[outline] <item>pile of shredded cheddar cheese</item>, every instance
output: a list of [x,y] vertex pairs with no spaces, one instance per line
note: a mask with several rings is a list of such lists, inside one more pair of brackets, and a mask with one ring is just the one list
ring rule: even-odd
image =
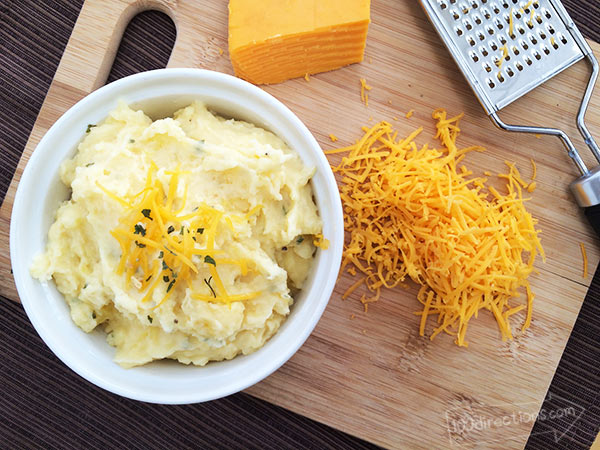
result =
[[[156,288],[162,284],[163,298],[152,309],[156,308],[165,302],[180,285],[189,288],[192,298],[209,302],[230,304],[235,301],[243,301],[257,297],[261,292],[229,295],[218,273],[218,266],[228,264],[239,265],[242,276],[247,274],[250,261],[243,259],[230,259],[222,250],[215,248],[215,238],[223,226],[235,232],[235,224],[246,221],[259,210],[260,206],[253,209],[245,216],[228,215],[205,204],[200,204],[190,213],[181,213],[186,205],[187,182],[182,200],[176,203],[176,192],[185,172],[180,170],[166,172],[170,179],[167,191],[163,191],[163,186],[156,176],[157,167],[153,162],[148,171],[145,188],[131,198],[121,198],[98,183],[97,184],[105,193],[123,205],[127,212],[122,218],[119,226],[111,231],[111,235],[118,241],[122,252],[116,272],[125,276],[127,287],[133,284],[138,291],[143,293],[142,303],[150,301]],[[199,266],[209,270],[210,277],[198,280]]]
[[[371,128],[363,127],[365,135],[354,145],[326,153],[348,153],[334,169],[341,177],[341,197],[344,204],[346,241],[341,269],[355,275],[358,270],[362,275],[344,294],[345,299],[364,283],[368,290],[361,299],[367,311],[368,304],[378,300],[382,289],[403,285],[407,276],[421,286],[417,297],[422,306],[420,326],[420,335],[424,336],[428,318],[435,316],[431,339],[442,332],[454,335],[459,346],[467,346],[466,333],[469,322],[482,309],[490,311],[497,321],[503,340],[512,338],[510,319],[515,313],[527,308],[522,330],[528,329],[531,321],[533,295],[528,282],[537,253],[544,255],[536,227],[537,222],[525,208],[524,192],[531,192],[535,187],[534,182],[526,183],[514,165],[507,162],[509,171],[499,176],[506,179],[507,194],[502,194],[491,186],[486,186],[487,178],[475,177],[461,162],[469,151],[484,151],[479,147],[457,149],[458,124],[461,117],[447,118],[444,110],[438,109],[432,114],[437,123],[437,137],[443,146],[441,150],[419,146],[413,141],[423,130],[419,129],[405,138],[399,138],[388,122],[381,122]],[[526,302],[516,300],[522,287],[526,294]]]

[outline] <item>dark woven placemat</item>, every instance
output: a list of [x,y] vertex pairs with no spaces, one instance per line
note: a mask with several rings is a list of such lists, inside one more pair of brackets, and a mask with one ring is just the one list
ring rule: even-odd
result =
[[[3,359],[0,369],[0,447],[5,448],[315,448],[369,448],[368,444],[338,431],[242,393],[205,404],[178,406],[153,405],[124,399],[97,388],[72,372],[50,352],[32,327],[21,306],[2,298],[0,302],[0,349]],[[31,0],[0,0],[0,200],[3,198],[82,4],[82,0],[39,1]],[[600,344],[600,271],[595,277],[529,441],[528,448],[588,448],[600,428],[600,405],[598,395],[600,388]],[[141,71],[165,66],[175,35],[174,26],[166,16],[151,11],[136,17],[128,27],[108,81]],[[600,7],[597,0],[565,1],[584,34],[600,41]],[[576,405],[577,416],[550,417],[554,412],[563,410],[571,405]]]

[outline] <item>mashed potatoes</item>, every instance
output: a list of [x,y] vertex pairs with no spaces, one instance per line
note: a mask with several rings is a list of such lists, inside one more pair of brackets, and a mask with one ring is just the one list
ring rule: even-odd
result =
[[74,158],[63,163],[60,173],[62,181],[73,190],[71,198],[60,206],[49,232],[46,252],[35,258],[30,271],[39,280],[54,280],[70,307],[72,320],[87,333],[102,324],[110,344],[116,347],[115,361],[127,368],[165,357],[199,365],[254,352],[270,338],[289,314],[293,294],[303,286],[321,238],[322,227],[309,182],[315,169],[305,167],[298,156],[276,135],[250,124],[213,115],[199,102],[175,112],[174,117],[155,121],[121,103],[102,124],[89,129]]

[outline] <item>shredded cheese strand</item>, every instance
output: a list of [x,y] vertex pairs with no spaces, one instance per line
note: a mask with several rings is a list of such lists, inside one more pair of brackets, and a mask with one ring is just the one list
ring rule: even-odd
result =
[[370,91],[373,87],[369,86],[364,78],[360,78],[361,92],[360,90],[361,100],[368,108],[368,99],[369,101],[368,93],[365,91]]
[[588,259],[586,250],[584,242],[580,242],[580,247],[582,256],[583,264],[583,279],[587,278],[588,274]]
[[[360,272],[361,278],[346,291],[344,299],[353,294],[363,285],[376,295],[358,294],[365,308],[379,297],[380,289],[404,286],[407,277],[423,287],[416,297],[423,306],[419,328],[420,335],[424,335],[430,318],[437,315],[437,324],[430,335],[431,339],[443,332],[455,336],[456,345],[467,346],[466,335],[469,321],[483,308],[494,316],[503,339],[512,339],[511,318],[526,308],[523,330],[530,326],[534,296],[527,280],[532,271],[536,253],[545,258],[536,227],[537,222],[526,209],[523,194],[532,183],[525,182],[514,164],[507,162],[508,171],[500,176],[506,183],[506,194],[502,194],[491,186],[487,187],[485,178],[469,178],[470,171],[459,163],[469,151],[484,151],[479,146],[460,150],[456,145],[461,115],[449,118],[442,109],[433,112],[437,125],[437,137],[443,146],[440,150],[424,146],[419,148],[413,140],[423,131],[419,128],[405,138],[398,138],[390,123],[381,122],[370,128],[363,128],[364,134],[354,145],[325,152],[334,155],[341,152],[347,153],[333,169],[340,178],[340,193],[344,206],[347,237],[341,270]],[[514,305],[523,286],[526,292],[526,304]]]
[[[119,225],[109,233],[118,241],[121,252],[121,257],[115,272],[125,276],[126,289],[130,289],[133,278],[137,290],[143,294],[140,302],[145,303],[153,299],[155,290],[163,285],[163,297],[151,309],[157,308],[164,304],[182,283],[190,290],[192,298],[215,303],[227,303],[249,300],[258,296],[260,292],[230,295],[225,288],[217,269],[217,264],[238,265],[243,276],[249,272],[249,260],[217,256],[224,254],[223,250],[216,248],[216,236],[225,227],[235,233],[234,222],[246,222],[261,209],[263,205],[258,205],[243,216],[229,216],[205,204],[198,205],[193,212],[181,215],[187,200],[187,182],[184,186],[184,194],[180,199],[177,194],[183,176],[189,173],[178,169],[164,173],[170,177],[166,192],[155,175],[159,168],[152,162],[148,171],[145,187],[130,198],[123,198],[113,193],[97,182],[97,186],[101,192],[124,207],[126,211]],[[209,272],[217,287],[207,295],[193,291],[194,279],[200,272],[199,267]],[[204,290],[209,282],[201,279]],[[199,258],[201,263],[194,262],[194,258]]]
[[514,10],[512,7],[509,14],[509,33],[510,37],[515,38],[514,31],[514,23],[513,14]]

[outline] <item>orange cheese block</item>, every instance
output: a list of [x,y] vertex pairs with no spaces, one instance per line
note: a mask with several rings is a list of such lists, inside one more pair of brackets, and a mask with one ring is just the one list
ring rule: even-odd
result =
[[254,0],[229,0],[229,50],[235,74],[240,77],[255,84],[268,84],[281,82],[288,79],[331,70],[362,61],[370,16],[370,0],[262,0],[258,3]]

